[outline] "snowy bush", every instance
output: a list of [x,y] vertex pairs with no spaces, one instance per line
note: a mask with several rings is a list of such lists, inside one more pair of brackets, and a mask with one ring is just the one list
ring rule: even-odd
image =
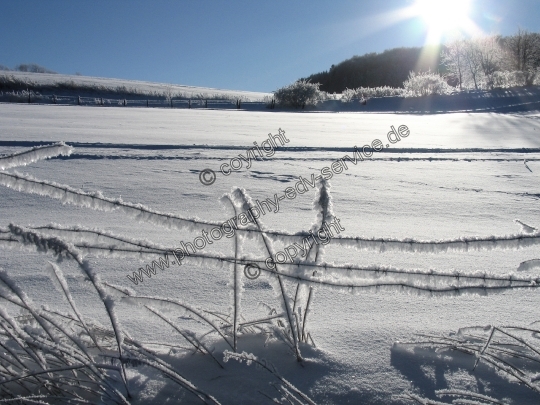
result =
[[520,71],[496,71],[493,76],[493,88],[510,88],[514,87],[523,86],[526,84],[526,78],[524,73]]
[[277,103],[282,106],[298,108],[306,106],[314,106],[321,100],[322,94],[319,89],[320,85],[319,83],[313,83],[303,80],[299,80],[294,83],[274,91],[274,95]]
[[355,97],[356,95],[356,91],[352,89],[348,89],[347,87],[341,94],[341,101],[345,103],[351,102]]
[[438,74],[430,72],[420,72],[418,73],[411,71],[407,80],[403,83],[406,94],[411,97],[418,97],[437,94],[441,95],[444,94],[449,94],[452,90],[443,78]]
[[366,100],[370,98],[383,97],[402,97],[406,95],[404,89],[400,88],[395,88],[387,86],[381,86],[372,88],[368,87],[360,87],[356,89],[347,89],[342,92],[341,98],[342,102],[351,102],[355,100]]
[[320,91],[319,100],[320,101],[336,100],[340,99],[340,96],[334,92],[335,93],[329,93],[324,91]]

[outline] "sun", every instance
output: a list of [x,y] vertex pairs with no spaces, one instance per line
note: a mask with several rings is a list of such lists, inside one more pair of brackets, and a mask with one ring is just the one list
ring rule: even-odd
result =
[[413,6],[414,14],[421,17],[427,26],[428,30],[428,37],[426,42],[439,42],[442,37],[469,30],[471,21],[469,16],[471,5],[469,0],[453,0],[449,1],[437,0],[416,0]]

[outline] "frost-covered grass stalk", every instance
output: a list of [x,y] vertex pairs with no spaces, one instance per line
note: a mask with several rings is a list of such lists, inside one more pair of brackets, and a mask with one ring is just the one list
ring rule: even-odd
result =
[[291,393],[296,401],[301,404],[315,405],[315,402],[280,375],[272,364],[263,359],[258,359],[255,355],[245,352],[239,353],[235,353],[228,351],[224,351],[224,361],[227,362],[230,358],[241,362],[245,361],[248,366],[254,363],[259,367],[271,373],[275,377],[288,389],[287,392]]
[[[2,358],[13,365],[19,364],[18,369],[3,367],[4,380],[0,382],[0,389],[12,398],[17,398],[23,389],[32,394],[55,394],[67,399],[88,398],[97,398],[101,395],[107,395],[106,403],[129,403],[129,395],[125,365],[135,360],[152,367],[170,376],[171,379],[201,399],[203,403],[218,404],[217,400],[201,391],[166,363],[156,357],[140,343],[130,338],[125,338],[114,311],[114,297],[107,292],[107,287],[74,247],[55,237],[50,237],[11,225],[10,229],[12,233],[21,243],[32,246],[43,252],[52,252],[59,257],[67,257],[76,261],[103,303],[111,323],[111,330],[96,327],[94,322],[85,321],[72,298],[66,281],[58,265],[53,265],[54,278],[71,307],[74,315],[57,313],[46,308],[37,309],[19,286],[4,271],[0,272],[0,297],[30,313],[32,325],[27,326],[21,325],[29,319],[19,320],[9,315],[6,310],[0,307],[0,325],[5,333],[6,340],[0,343],[4,348],[17,342],[18,350],[9,351],[13,358]],[[86,377],[91,379],[88,386],[80,383],[80,378],[74,373],[74,381],[64,382],[66,373],[77,369]],[[103,369],[115,372],[121,376],[126,394],[122,394],[115,386],[118,385],[112,375],[103,373]],[[117,366],[104,364],[98,359],[103,356],[118,359]],[[27,352],[33,361],[24,360],[18,351]],[[71,332],[74,324],[79,330],[75,333]],[[35,378],[40,383],[36,387]],[[187,340],[193,343],[197,339]]]
[[[444,336],[420,335],[419,340],[415,342],[395,344],[406,346],[418,347],[435,350],[439,353],[461,352],[472,356],[476,359],[472,372],[477,368],[480,363],[492,368],[512,382],[524,385],[540,395],[540,330],[537,326],[538,321],[528,326],[477,326],[461,328],[457,333],[450,336]],[[465,390],[444,390],[435,392],[439,396],[458,397],[451,403],[466,403],[458,401],[466,399],[472,400],[479,400],[479,404],[489,403],[500,404],[507,404],[506,399],[496,399]],[[406,394],[411,398],[422,404],[428,404],[435,403],[412,394]]]
[[[238,325],[241,309],[240,311],[241,299],[241,290],[243,286],[241,279],[241,274],[238,269],[238,261],[235,260],[233,264],[232,284],[233,306],[233,322],[232,326],[233,340],[233,348],[236,353],[237,349],[237,344],[238,338],[237,334],[239,325]],[[239,216],[235,205],[230,196],[224,196],[221,200],[226,200],[232,207],[236,217]],[[234,254],[235,258],[239,257],[238,246],[239,242],[237,233],[234,234]]]

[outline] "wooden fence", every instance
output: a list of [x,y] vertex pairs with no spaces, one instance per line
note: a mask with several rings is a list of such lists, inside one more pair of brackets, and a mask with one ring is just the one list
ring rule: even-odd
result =
[[32,92],[10,93],[0,93],[0,102],[15,103],[42,104],[74,105],[85,106],[133,107],[158,108],[178,108],[189,109],[193,108],[220,109],[240,109],[257,110],[272,109],[276,106],[274,101],[268,103],[260,101],[227,100],[211,99],[161,99],[151,98],[145,99],[141,98],[137,99],[96,97],[44,95],[38,94]]
[[[398,112],[417,113],[468,112],[505,112],[540,111],[540,85],[532,88],[494,90],[490,92],[474,92],[451,95],[437,95],[405,98],[401,97],[384,97],[346,103],[336,100],[328,100],[320,102],[315,106],[306,106],[305,110],[310,111],[347,112]],[[24,91],[17,93],[0,93],[0,102],[15,103],[74,105],[87,106],[131,107],[158,108],[195,109],[224,109],[296,111],[302,111],[304,108],[288,108],[278,106],[273,99],[269,102],[255,101],[205,99],[174,99],[143,98],[135,99],[69,96],[43,95]]]

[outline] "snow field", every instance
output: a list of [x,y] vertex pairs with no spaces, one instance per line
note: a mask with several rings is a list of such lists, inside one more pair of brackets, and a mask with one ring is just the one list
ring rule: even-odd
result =
[[[390,125],[407,124],[412,134],[398,145],[407,151],[383,153],[331,178],[332,211],[340,218],[348,236],[380,239],[450,240],[477,236],[510,235],[523,232],[515,219],[538,229],[539,151],[516,151],[521,148],[540,149],[539,122],[531,118],[490,114],[453,114],[421,117],[385,114],[277,114],[167,111],[137,112],[69,107],[1,105],[0,141],[32,140],[120,144],[113,148],[98,144],[76,149],[69,157],[33,163],[16,171],[90,192],[100,190],[105,197],[145,205],[157,211],[219,223],[231,217],[230,209],[221,207],[218,198],[235,186],[243,187],[253,200],[268,198],[289,185],[294,186],[296,176],[308,176],[345,154],[331,148],[360,146],[386,132]],[[447,333],[468,325],[529,323],[534,320],[536,291],[518,290],[496,294],[433,298],[409,292],[385,291],[337,295],[333,289],[317,288],[309,316],[308,329],[318,347],[313,352],[306,348],[307,372],[295,368],[292,354],[281,356],[279,345],[262,350],[262,345],[238,338],[240,351],[264,350],[283,374],[318,403],[401,403],[395,396],[412,387],[431,388],[425,380],[434,371],[420,365],[420,360],[392,349],[394,341],[410,341],[415,333]],[[489,272],[502,275],[516,271],[522,262],[540,257],[538,244],[519,249],[501,245],[490,251],[489,242],[480,250],[462,248],[435,253],[413,253],[404,248],[351,249],[340,243],[325,246],[324,262],[438,271]],[[97,228],[138,239],[147,239],[164,246],[175,246],[181,240],[194,240],[198,229],[166,229],[147,222],[139,223],[117,210],[110,212],[95,211],[72,205],[62,205],[58,200],[1,187],[3,224],[44,225],[51,222]],[[196,307],[228,308],[231,304],[229,292],[230,266],[186,261],[185,265],[162,272],[134,287],[124,275],[146,262],[148,258],[90,256],[90,262],[104,281],[137,289],[137,294],[187,300]],[[220,176],[209,188],[199,184],[198,173],[202,168],[215,167],[239,153],[226,147],[242,147],[281,127],[286,131],[291,147],[318,147],[322,150],[280,151],[279,156],[227,176]],[[0,249],[3,266],[36,302],[55,306],[66,305],[53,293],[49,274],[41,271],[50,255]],[[265,228],[293,233],[310,230],[318,211],[313,211],[314,190],[283,203],[279,212],[261,217]],[[170,334],[142,309],[118,304],[115,309],[123,327],[142,340],[165,341]],[[217,386],[222,403],[248,403],[256,385],[267,387],[265,378],[242,386],[238,393],[208,381],[218,375],[209,365],[198,369],[188,360],[178,366],[191,365],[197,384],[211,390]],[[261,315],[260,301],[275,303],[269,275],[263,274],[256,280],[245,280],[241,306],[247,320]],[[80,308],[84,315],[103,319],[101,303],[81,286],[74,263],[61,263],[75,300],[88,303]],[[158,401],[168,385],[150,377],[144,384],[138,367],[129,370],[140,380],[141,399]],[[263,257],[259,241],[247,239],[239,255]],[[447,368],[443,375],[449,385],[460,379],[478,385],[458,369]],[[225,237],[207,253],[231,255],[234,247]],[[157,150],[153,145],[195,145],[199,148]],[[482,376],[496,393],[497,377],[483,370]],[[20,152],[23,147],[3,143],[0,153]],[[533,398],[525,389],[517,392],[521,399]],[[201,330],[194,321],[185,320],[193,331]],[[450,153],[440,153],[429,148],[457,149]],[[224,146],[218,150],[206,149],[204,144]],[[288,242],[274,243],[275,250],[285,247]],[[517,276],[534,275],[534,268]],[[531,173],[522,163],[527,158]],[[291,292],[295,283],[285,282]],[[139,150],[132,145],[147,145]],[[236,364],[234,371],[245,370]]]

